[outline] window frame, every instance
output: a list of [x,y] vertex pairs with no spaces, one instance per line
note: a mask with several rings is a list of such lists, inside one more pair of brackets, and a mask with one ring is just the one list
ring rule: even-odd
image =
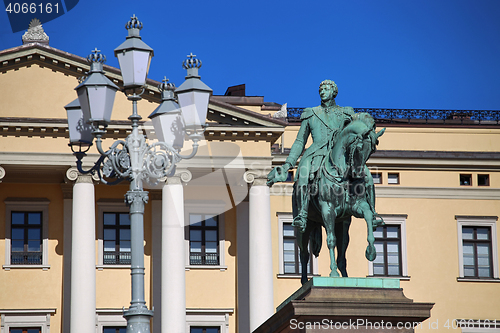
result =
[[[51,267],[48,263],[48,248],[49,208],[50,200],[46,198],[7,198],[4,202],[6,206],[5,229],[5,263],[2,267],[7,271],[13,268],[41,268],[46,271]],[[11,241],[12,219],[12,212],[42,212],[42,225],[41,229],[42,233],[42,263],[37,265],[11,264]]]
[[132,266],[129,264],[104,264],[104,213],[130,213],[129,208],[122,199],[99,199],[97,202],[97,212],[98,216],[97,221],[98,221],[97,234],[98,247],[97,256],[97,263],[96,267],[98,270],[102,270],[105,268],[128,269]]
[[[383,183],[383,179],[382,172],[371,172],[371,174],[373,181],[374,185],[382,185]],[[373,176],[378,176],[379,182],[375,182],[376,177]]]
[[[198,213],[200,214],[189,214],[189,219],[191,215],[200,215],[205,218],[201,221],[202,225],[196,226],[189,225],[188,232],[189,230],[188,236],[190,245],[189,248],[190,249],[189,254],[190,258],[189,259],[189,265],[196,266],[200,266],[204,265],[209,266],[220,266],[220,254],[221,250],[219,246],[219,239],[220,241],[219,232],[219,216],[210,214],[204,214]],[[200,256],[203,258],[205,255],[205,263],[206,261],[206,257],[209,252],[206,252],[206,242],[207,244],[206,236],[206,232],[211,230],[216,232],[217,246],[216,255],[217,253],[218,264],[214,265],[208,264],[202,264],[200,265],[191,263],[191,257],[192,253],[197,253],[191,251],[191,231],[196,230],[201,231],[201,249]],[[206,222],[208,216],[216,221],[216,226],[207,226]]]
[[[283,255],[284,246],[283,225],[286,223],[293,223],[293,214],[289,212],[277,212],[278,222],[278,247],[279,249],[278,254],[279,268],[277,278],[294,278],[301,279],[301,273],[293,274],[285,274],[284,269],[284,253]],[[318,262],[318,258],[311,254],[312,262],[312,273],[307,275],[309,278],[315,275],[319,275]],[[299,260],[299,266],[300,264],[300,258]]]
[[40,328],[41,333],[50,333],[50,320],[52,315],[56,313],[56,309],[38,309],[16,310],[0,310],[1,316],[1,324],[2,332],[10,332],[10,328]]
[[[104,230],[113,230],[115,235],[115,241],[114,239],[115,245],[113,252],[115,257],[123,252],[120,250],[120,243],[122,239],[120,235],[120,230],[127,230],[131,231],[131,225],[124,225],[120,224],[120,215],[128,215],[130,223],[130,217],[129,213],[121,212],[109,212],[107,211],[102,214],[112,214],[115,219],[115,224],[107,226],[103,223],[103,245],[106,241],[104,238]],[[118,264],[112,263],[114,264],[108,263],[107,265],[131,265],[124,263]],[[105,247],[103,250],[103,264],[104,262]],[[131,250],[128,251],[131,258]],[[128,240],[131,242],[131,239]],[[124,253],[128,252],[123,251]]]
[[406,225],[407,215],[386,215],[380,214],[387,226],[394,225],[399,225],[400,229],[401,258],[400,259],[402,275],[401,276],[393,275],[374,275],[373,262],[368,261],[368,277],[379,278],[397,278],[401,280],[409,280],[410,278],[408,275],[407,245],[407,240],[406,236],[407,232],[406,229]]
[[[459,276],[456,280],[463,281],[491,281],[499,279],[498,250],[496,223],[499,217],[493,216],[457,216],[454,217],[457,221],[457,232],[458,254]],[[464,277],[463,242],[463,235],[462,233],[463,227],[489,227],[491,234],[492,264],[493,277],[484,278],[474,277]]]
[[110,326],[115,327],[127,327],[127,322],[123,315],[123,309],[96,309],[96,333],[103,333],[103,329]]
[[[225,212],[226,204],[221,201],[209,201],[187,200],[184,205],[185,237],[185,270],[196,269],[218,269],[221,271],[227,270],[227,266],[225,262],[226,251],[225,244]],[[191,214],[210,215],[218,216],[218,233],[219,265],[190,265],[190,257],[189,218]]]
[[220,327],[220,333],[229,333],[229,315],[234,313],[234,309],[191,309],[187,308],[186,311],[186,332],[190,332],[191,326],[196,327]]
[[[399,185],[401,181],[400,178],[400,173],[398,172],[388,172],[387,179],[387,184],[390,185]],[[391,175],[396,175],[396,182],[391,182]]]

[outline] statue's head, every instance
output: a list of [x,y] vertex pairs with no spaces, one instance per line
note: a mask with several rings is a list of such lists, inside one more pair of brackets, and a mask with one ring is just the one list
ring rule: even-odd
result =
[[336,97],[338,93],[338,89],[336,84],[334,81],[330,80],[325,80],[320,83],[319,89],[319,93],[322,101],[325,102],[330,100]]

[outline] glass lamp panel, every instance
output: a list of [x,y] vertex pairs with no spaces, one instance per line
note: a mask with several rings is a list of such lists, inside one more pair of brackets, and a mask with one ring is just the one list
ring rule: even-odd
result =
[[118,53],[117,56],[122,74],[123,82],[125,87],[134,87],[143,86],[145,83],[149,68],[151,57],[150,51],[136,50],[127,50],[127,51]]
[[184,131],[182,123],[182,118],[179,114],[173,113],[164,113],[158,116],[157,116],[152,119],[153,124],[157,137],[160,142],[164,142],[171,146],[175,148],[182,148],[184,141]]
[[[115,89],[105,86],[91,86],[86,88],[86,93],[82,93],[83,100],[83,104],[82,104],[82,100],[80,97],[80,90],[78,91],[80,103],[81,105],[87,103],[89,106],[89,117],[92,121],[96,121],[109,123],[111,119],[111,115],[115,97],[116,91]],[[82,106],[82,111],[85,108]],[[85,112],[83,117],[86,117]],[[84,97],[89,96],[86,98]]]
[[77,143],[82,141],[85,142],[92,142],[93,137],[91,133],[91,128],[86,122],[83,116],[83,111],[80,109],[68,109],[67,112],[68,124],[70,140],[70,143]]
[[90,115],[90,107],[87,90],[85,87],[82,86],[77,89],[78,98],[83,115],[83,118],[87,121],[91,118]]
[[186,127],[199,127],[205,125],[206,117],[208,110],[209,96],[211,95],[207,92],[201,91],[189,91],[187,92],[183,92],[178,94],[178,101],[182,110],[184,120]]

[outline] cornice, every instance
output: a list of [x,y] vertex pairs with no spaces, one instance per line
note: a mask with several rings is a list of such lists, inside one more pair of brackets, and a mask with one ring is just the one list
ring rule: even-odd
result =
[[[0,135],[4,137],[36,137],[65,138],[69,139],[69,133],[66,119],[32,118],[22,118],[0,117]],[[281,136],[284,131],[284,127],[237,126],[211,125],[209,124],[205,132],[205,139],[209,141],[263,141],[273,143]],[[106,130],[105,138],[122,139],[131,133],[130,121],[111,121]],[[151,122],[140,122],[140,128],[145,136],[153,133],[154,129]]]
[[[500,200],[500,189],[496,188],[468,188],[446,187],[414,187],[392,186],[376,186],[375,188],[376,198],[397,198],[402,199],[406,198],[417,199],[455,199],[478,200]],[[274,184],[270,190],[270,194],[273,196],[291,196],[293,191],[293,183],[277,183],[279,184]]]

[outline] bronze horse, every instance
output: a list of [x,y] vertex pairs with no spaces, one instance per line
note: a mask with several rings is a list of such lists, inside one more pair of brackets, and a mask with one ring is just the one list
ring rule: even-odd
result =
[[[338,134],[335,145],[331,146],[328,154],[323,161],[317,176],[309,186],[308,190],[311,197],[311,203],[309,207],[307,227],[302,232],[298,232],[297,240],[300,250],[300,259],[302,271],[301,284],[307,283],[307,266],[310,255],[308,245],[311,239],[310,249],[315,256],[319,255],[322,242],[322,233],[321,226],[325,227],[330,258],[330,277],[339,276],[338,269],[343,277],[347,277],[346,251],[349,241],[349,236],[348,232],[352,216],[366,219],[368,234],[367,238],[368,244],[365,255],[368,260],[373,261],[376,256],[373,231],[378,225],[382,225],[383,221],[375,211],[375,202],[372,177],[366,165],[366,161],[375,150],[378,143],[378,138],[384,133],[385,128],[376,133],[374,120],[368,113],[358,113],[351,122]],[[297,196],[293,194],[293,212],[294,216],[298,213]],[[337,246],[337,257],[336,261],[334,251]],[[294,194],[298,189],[294,187]]]

